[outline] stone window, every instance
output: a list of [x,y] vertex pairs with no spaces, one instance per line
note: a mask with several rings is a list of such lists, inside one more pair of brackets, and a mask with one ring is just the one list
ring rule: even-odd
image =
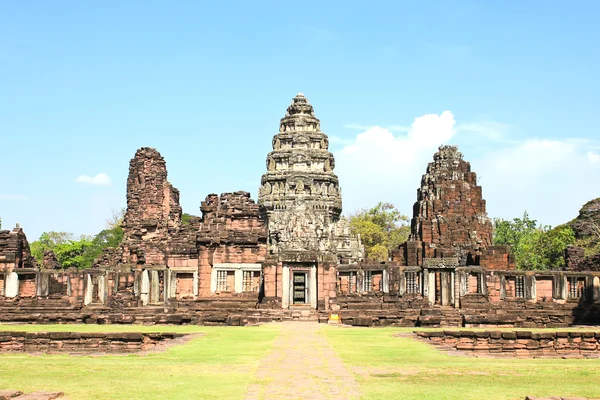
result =
[[347,272],[340,272],[339,277],[339,289],[341,293],[357,293],[357,273],[354,271],[349,271]]
[[522,275],[518,275],[516,276],[505,276],[505,289],[506,297],[513,298],[513,297],[518,298],[525,298],[525,277]]
[[406,272],[406,293],[420,293],[420,287],[419,283],[420,279],[419,274],[418,272]]
[[383,271],[365,271],[364,288],[365,291],[383,291]]
[[234,287],[234,271],[230,271],[218,270],[217,273],[217,284],[216,291],[232,291]]
[[514,284],[515,289],[514,293],[516,297],[520,298],[524,298],[525,296],[525,280],[523,275],[521,275],[515,277],[515,286]]
[[247,292],[258,292],[260,284],[260,271],[243,271],[242,291]]
[[568,280],[568,297],[578,299],[576,298],[581,298],[585,297],[585,278],[581,277],[572,276],[567,278]]

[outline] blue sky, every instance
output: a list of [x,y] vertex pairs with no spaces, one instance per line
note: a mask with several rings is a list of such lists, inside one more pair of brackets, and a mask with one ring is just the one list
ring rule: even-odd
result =
[[[437,146],[444,143],[457,144],[480,178],[490,217],[513,218],[526,210],[542,223],[555,225],[573,218],[584,201],[600,196],[600,136],[597,117],[600,106],[600,28],[597,23],[599,1],[565,1],[291,2],[108,2],[25,2],[0,0],[0,214],[5,230],[19,221],[32,241],[49,230],[93,234],[102,229],[111,212],[124,206],[128,162],[139,146],[156,147],[166,159],[171,183],[181,190],[183,211],[198,215],[200,202],[207,194],[247,189],[255,198],[273,135],[293,96],[302,91],[313,104],[336,157],[346,213],[384,200],[393,202],[403,213],[410,214],[420,179]],[[88,183],[80,176],[105,177]]]

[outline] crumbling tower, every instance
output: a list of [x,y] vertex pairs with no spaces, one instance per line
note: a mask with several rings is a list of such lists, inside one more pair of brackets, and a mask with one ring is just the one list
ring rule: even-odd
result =
[[482,197],[482,189],[477,183],[476,173],[471,171],[470,163],[463,160],[463,156],[456,146],[439,146],[421,181],[421,186],[417,192],[417,200],[413,207],[413,217],[411,221],[411,234],[408,242],[401,246],[401,252],[394,257],[409,265],[421,265],[423,258],[443,258],[447,257],[458,258],[460,264],[478,264],[482,250],[492,245],[492,221],[487,215],[485,201]]

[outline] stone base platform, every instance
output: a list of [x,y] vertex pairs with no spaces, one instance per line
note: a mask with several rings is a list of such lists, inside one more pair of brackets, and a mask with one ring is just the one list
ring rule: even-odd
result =
[[157,333],[123,332],[108,333],[100,332],[36,332],[0,331],[0,353],[15,352],[38,353],[66,353],[75,354],[104,353],[130,353],[148,350],[177,338],[182,338],[186,335],[175,333]]
[[600,331],[562,331],[542,332],[520,331],[473,331],[446,330],[442,331],[416,331],[415,335],[422,340],[444,350],[455,351],[457,354],[482,357],[565,358],[600,358]]

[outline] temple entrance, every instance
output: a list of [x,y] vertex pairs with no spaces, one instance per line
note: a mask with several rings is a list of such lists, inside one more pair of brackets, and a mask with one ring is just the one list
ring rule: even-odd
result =
[[452,306],[454,303],[454,270],[428,270],[428,287],[429,285],[428,295],[429,301],[431,305]]
[[288,308],[294,306],[300,306],[304,305],[313,308],[317,308],[317,283],[316,264],[312,263],[290,263],[283,264],[282,279],[282,308]]
[[306,304],[308,299],[307,274],[306,272],[293,272],[292,291],[293,295],[292,300],[293,304]]

